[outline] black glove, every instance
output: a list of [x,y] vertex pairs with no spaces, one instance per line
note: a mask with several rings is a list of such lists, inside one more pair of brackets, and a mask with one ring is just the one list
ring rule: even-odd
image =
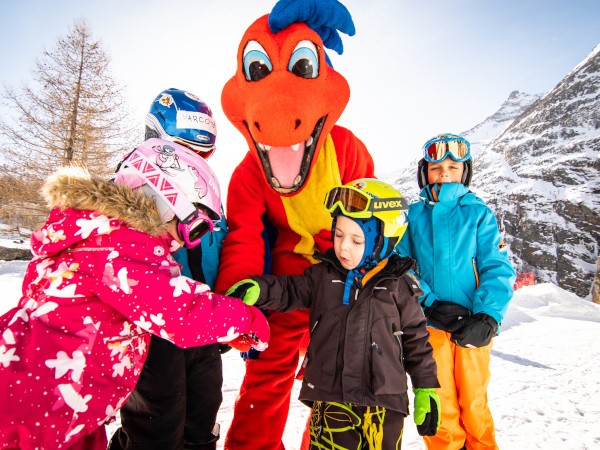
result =
[[226,353],[232,349],[232,347],[227,344],[219,344],[219,350],[220,354],[224,354]]
[[471,314],[470,310],[458,304],[452,302],[437,300],[424,309],[425,316],[434,327],[447,332],[454,333],[460,330],[466,322],[466,320]]
[[484,347],[489,344],[496,333],[498,329],[498,323],[490,316],[484,313],[478,313],[466,319],[466,324],[459,331],[452,333],[451,340],[461,347],[474,348]]

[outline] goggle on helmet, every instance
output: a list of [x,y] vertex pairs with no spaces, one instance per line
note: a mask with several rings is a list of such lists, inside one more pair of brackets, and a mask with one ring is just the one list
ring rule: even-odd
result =
[[139,146],[120,163],[116,173],[115,183],[123,183],[134,189],[141,188],[147,196],[153,197],[164,221],[168,222],[176,216],[178,220],[178,233],[189,249],[198,245],[203,234],[214,229],[214,224],[221,219],[221,210],[220,189],[216,177],[204,159],[186,147],[172,142],[159,139],[149,139]]
[[206,160],[215,152],[216,132],[216,124],[211,110],[207,104],[195,95],[189,92],[174,88],[170,88],[162,92],[154,99],[146,116],[146,139],[157,138],[174,142],[185,146],[196,152]]
[[429,163],[437,163],[442,161],[449,157],[455,161],[464,163],[464,170],[461,182],[468,187],[470,184],[472,176],[472,160],[469,141],[458,135],[446,133],[435,136],[429,140],[422,146],[423,158],[418,162],[417,174],[418,184],[421,189],[428,184],[428,179],[427,175]]
[[408,208],[408,203],[398,190],[387,183],[376,179],[362,178],[341,186],[334,187],[326,194],[325,205],[330,214],[334,217],[341,213],[346,216],[357,219],[367,219],[373,217],[377,218],[382,224],[383,236],[387,238],[396,238],[399,242],[407,227],[406,213]]

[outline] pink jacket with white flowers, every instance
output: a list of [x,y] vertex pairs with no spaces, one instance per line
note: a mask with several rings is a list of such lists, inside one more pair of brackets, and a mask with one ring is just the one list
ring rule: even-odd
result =
[[126,401],[136,383],[145,360],[151,332],[182,347],[194,346],[229,340],[237,333],[248,333],[254,311],[238,300],[210,293],[207,286],[181,275],[180,268],[171,256],[161,220],[152,200],[137,194],[126,187],[89,177],[86,173],[75,175],[63,171],[46,184],[46,194],[53,209],[45,225],[31,236],[31,246],[34,257],[26,271],[21,299],[16,307],[0,317],[0,447],[59,449],[81,444],[83,435],[95,434],[96,443],[85,443],[86,448],[106,446],[103,426]]

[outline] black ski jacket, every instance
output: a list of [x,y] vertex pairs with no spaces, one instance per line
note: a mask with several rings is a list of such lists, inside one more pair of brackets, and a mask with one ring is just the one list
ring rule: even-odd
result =
[[340,266],[333,249],[316,256],[321,262],[306,269],[304,275],[252,277],[259,283],[261,293],[256,306],[281,311],[310,308],[310,343],[305,361],[306,367],[299,399],[310,405],[312,401],[345,402],[368,406],[380,406],[408,414],[407,371],[414,388],[438,388],[437,370],[428,339],[425,318],[418,300],[422,292],[416,280],[406,272],[413,266],[413,260],[392,255],[383,269],[367,281],[364,286],[352,286],[350,305],[343,305],[342,301],[347,271]]

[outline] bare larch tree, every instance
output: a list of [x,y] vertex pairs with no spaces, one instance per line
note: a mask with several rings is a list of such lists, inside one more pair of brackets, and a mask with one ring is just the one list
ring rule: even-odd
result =
[[36,214],[45,214],[45,206],[37,194],[40,185],[47,176],[59,166],[75,163],[86,165],[94,174],[107,175],[114,171],[114,164],[127,148],[133,145],[137,136],[131,123],[122,88],[114,80],[109,70],[110,58],[103,48],[101,42],[93,38],[89,27],[84,19],[78,19],[66,36],[59,37],[52,51],[44,51],[42,57],[36,60],[31,84],[23,84],[19,91],[5,86],[1,96],[11,112],[7,117],[0,118],[0,134],[2,138],[2,177],[12,192],[0,193],[0,198],[4,198],[3,204],[11,203],[10,197],[28,201],[22,207]]

